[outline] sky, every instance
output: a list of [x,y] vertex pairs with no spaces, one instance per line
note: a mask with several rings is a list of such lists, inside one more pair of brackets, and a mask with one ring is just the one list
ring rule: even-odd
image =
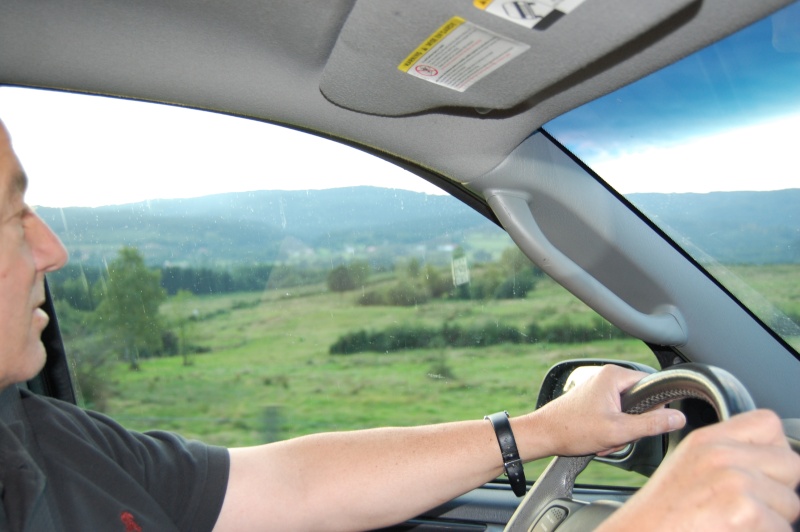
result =
[[[11,134],[13,145],[30,179],[27,201],[32,205],[55,207],[112,205],[155,199],[196,197],[223,192],[280,189],[302,190],[328,188],[333,181],[340,187],[370,184],[442,195],[442,190],[390,163],[350,147],[286,128],[228,116],[162,105],[17,88],[1,87],[0,92],[0,117]],[[170,180],[174,175],[193,176],[192,186]],[[270,176],[282,177],[274,186],[264,180]]]
[[623,194],[638,192],[664,192],[675,191],[701,193],[742,190],[763,191],[800,188],[800,168],[797,151],[800,128],[800,113],[741,127],[717,134],[690,138],[666,147],[640,145],[631,151],[619,150],[614,152],[594,151],[586,161],[602,177]]
[[800,23],[800,2],[791,6],[661,70],[553,120],[544,127],[622,193],[680,191],[698,193],[735,190],[776,190],[800,187],[800,167],[797,163],[797,141],[800,130],[800,38],[796,29]]

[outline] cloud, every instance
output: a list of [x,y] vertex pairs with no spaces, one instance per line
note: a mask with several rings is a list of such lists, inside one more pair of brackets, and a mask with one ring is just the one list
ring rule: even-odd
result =
[[716,191],[761,191],[800,188],[800,168],[797,163],[797,133],[800,129],[800,113],[753,125],[744,126],[720,133],[686,139],[681,142],[665,147],[649,144],[635,145],[626,151],[608,152],[596,151],[584,160],[605,180],[623,194],[639,192],[689,192],[702,193]]

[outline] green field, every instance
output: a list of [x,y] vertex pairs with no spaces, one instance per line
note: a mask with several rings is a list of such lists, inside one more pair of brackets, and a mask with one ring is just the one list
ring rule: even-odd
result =
[[[164,429],[223,446],[249,445],[323,431],[349,430],[388,425],[401,426],[477,418],[503,408],[514,414],[532,410],[544,372],[554,363],[567,358],[602,357],[637,361],[657,367],[654,356],[639,340],[609,340],[570,344],[504,344],[485,347],[421,349],[386,353],[367,352],[344,356],[329,355],[329,347],[344,333],[358,329],[380,330],[393,325],[440,325],[445,322],[469,327],[497,323],[524,328],[532,319],[543,325],[561,322],[584,324],[592,322],[593,313],[552,281],[543,278],[525,300],[436,300],[414,307],[367,307],[354,304],[358,292],[330,293],[322,286],[258,293],[213,296],[167,301],[162,307],[163,315],[193,314],[200,318],[190,325],[191,343],[208,352],[190,355],[188,366],[180,356],[142,360],[140,371],[131,371],[124,363],[113,364],[107,377],[112,391],[104,410],[132,430]],[[598,464],[580,478],[587,483],[641,484],[641,477]],[[529,478],[535,478],[546,463],[529,465]]]
[[[437,301],[416,307],[362,307],[353,304],[354,293],[336,294],[308,287],[299,293],[284,291],[197,298],[181,302],[181,309],[164,304],[163,313],[185,311],[213,317],[193,323],[192,340],[211,352],[191,356],[188,367],[179,356],[144,360],[140,371],[129,371],[127,364],[116,364],[110,376],[114,393],[107,401],[106,411],[128,427],[136,430],[164,429],[225,446],[247,445],[322,431],[348,430],[387,425],[399,426],[477,418],[502,408],[518,414],[533,409],[543,374],[557,360],[581,357],[612,357],[657,364],[645,346],[636,340],[618,340],[566,345],[501,345],[479,348],[420,350],[333,356],[327,350],[341,333],[362,327],[378,329],[397,324],[441,324],[444,320],[465,325],[494,322],[523,326],[535,315],[545,322],[561,319],[568,314],[574,322],[589,322],[592,314],[551,281],[543,281],[529,300],[479,301]],[[533,465],[531,475],[544,464]],[[608,478],[608,473],[592,480]]]

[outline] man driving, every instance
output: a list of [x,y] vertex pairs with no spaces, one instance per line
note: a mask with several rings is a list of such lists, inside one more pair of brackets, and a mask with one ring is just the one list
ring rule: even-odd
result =
[[[222,449],[158,431],[144,434],[127,431],[109,418],[54,399],[37,396],[16,385],[36,376],[47,357],[40,336],[49,318],[39,307],[44,301],[44,275],[65,265],[68,256],[57,236],[23,201],[28,180],[11,146],[10,135],[0,121],[0,339],[0,495],[0,530],[366,530],[401,522],[492,480],[503,473],[503,460],[493,424],[477,415],[475,420],[427,426],[318,434],[255,447]],[[777,415],[761,409],[691,433],[638,493],[600,527],[604,530],[789,530],[800,512],[800,502],[794,490],[800,481],[800,458],[789,448]],[[585,382],[541,409],[508,420],[517,452],[523,462],[554,455],[607,454],[636,439],[681,428],[686,421],[679,411],[661,408],[636,416],[620,412],[620,395],[645,375],[608,365]]]

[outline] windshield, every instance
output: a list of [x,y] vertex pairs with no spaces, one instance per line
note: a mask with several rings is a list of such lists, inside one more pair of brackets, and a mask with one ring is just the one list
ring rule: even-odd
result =
[[[70,254],[69,265],[47,277],[82,406],[107,413],[133,430],[165,429],[222,446],[244,446],[319,432],[385,426],[403,426],[473,418],[498,403],[513,413],[529,410],[548,368],[559,360],[584,357],[621,359],[657,367],[658,362],[645,344],[615,328],[529,262],[502,229],[451,195],[406,170],[342,144],[273,125],[189,109],[91,96],[1,87],[0,111],[31,182],[25,198],[62,239]],[[580,478],[585,483],[641,485],[644,476],[595,463]],[[546,462],[527,464],[528,478],[536,478]]]
[[800,125],[800,6],[798,2],[652,75],[551,121],[543,127],[649,218],[788,344],[800,349],[800,170],[796,162],[797,135]]

